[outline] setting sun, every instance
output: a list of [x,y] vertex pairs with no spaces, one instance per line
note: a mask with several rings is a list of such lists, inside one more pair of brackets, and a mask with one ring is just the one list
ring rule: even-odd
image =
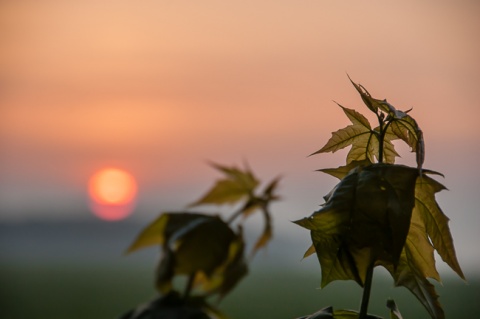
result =
[[91,202],[91,206],[94,213],[99,217],[105,220],[119,220],[128,216],[132,212],[133,204],[137,191],[137,186],[135,180],[132,175],[122,170],[114,168],[105,168],[95,173],[90,179],[88,185],[88,190]]

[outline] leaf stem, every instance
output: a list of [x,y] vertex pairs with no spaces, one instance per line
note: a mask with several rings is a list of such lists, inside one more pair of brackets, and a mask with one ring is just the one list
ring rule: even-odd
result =
[[370,295],[372,284],[373,279],[374,263],[372,263],[368,268],[367,270],[364,288],[362,298],[360,311],[358,319],[367,319],[368,304],[369,304]]

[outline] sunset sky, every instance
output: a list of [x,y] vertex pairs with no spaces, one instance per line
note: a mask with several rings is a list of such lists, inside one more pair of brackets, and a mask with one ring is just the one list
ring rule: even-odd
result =
[[[399,109],[410,109],[424,132],[426,143],[426,167],[446,174],[442,181],[450,190],[439,194],[438,199],[448,216],[461,261],[480,262],[480,255],[468,250],[472,242],[479,243],[480,172],[478,161],[480,154],[480,40],[480,1],[384,1],[268,0],[264,1],[86,0],[32,0],[28,1],[2,0],[0,6],[0,220],[83,219],[82,212],[88,212],[87,181],[101,167],[112,166],[128,170],[138,181],[137,218],[152,219],[161,210],[179,210],[202,195],[219,175],[205,163],[212,161],[228,165],[247,163],[263,181],[283,175],[280,192],[284,199],[275,206],[279,231],[305,232],[288,222],[310,214],[323,202],[322,197],[337,181],[313,170],[344,165],[344,152],[306,157],[322,147],[334,131],[350,123],[333,101],[369,114],[347,76],[364,85],[375,98],[386,98]],[[402,163],[414,165],[414,158],[406,148],[399,148],[403,153]]]

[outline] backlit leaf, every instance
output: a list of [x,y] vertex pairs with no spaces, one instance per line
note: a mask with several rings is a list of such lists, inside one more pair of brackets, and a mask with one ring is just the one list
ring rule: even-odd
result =
[[395,286],[403,286],[409,289],[413,293],[426,309],[432,318],[439,319],[444,319],[445,317],[444,312],[438,300],[438,295],[435,290],[435,287],[421,274],[417,270],[417,265],[414,258],[412,258],[412,253],[411,248],[407,245],[402,253],[399,264],[396,270],[394,269],[393,265],[383,265],[391,274],[395,281]]
[[252,194],[259,183],[259,182],[251,172],[247,169],[244,171],[234,167],[228,167],[216,164],[211,164],[217,169],[223,172],[226,176],[226,178],[217,181],[215,185],[200,199],[190,205],[191,206],[195,206],[203,204],[231,204],[246,198]]
[[332,137],[327,142],[321,149],[311,154],[312,155],[328,152],[335,152],[346,147],[351,146],[346,159],[347,164],[356,161],[368,160],[373,163],[376,157],[381,162],[393,164],[399,155],[395,150],[393,143],[391,141],[398,138],[395,134],[386,132],[383,141],[383,157],[381,161],[379,159],[380,144],[379,140],[380,132],[379,128],[372,129],[368,121],[363,115],[352,109],[346,108],[338,104],[353,124],[332,133]]
[[434,247],[445,263],[446,262],[463,280],[465,278],[457,259],[453,242],[453,239],[448,226],[449,219],[442,211],[435,199],[435,194],[441,190],[446,189],[443,185],[426,175],[424,175],[422,179],[418,179],[416,185],[415,197],[416,199],[414,211],[414,214],[419,216],[425,225],[426,231]]
[[355,168],[360,167],[364,167],[372,164],[372,162],[368,160],[363,160],[359,161],[353,161],[344,166],[341,166],[337,168],[320,169],[316,171],[320,171],[335,177],[341,180],[342,179],[352,170]]
[[353,85],[360,95],[363,101],[368,108],[373,112],[377,114],[377,113],[379,109],[383,111],[389,113],[388,106],[382,103],[383,101],[376,99],[373,98],[370,94],[362,85],[354,83],[349,76],[350,81]]
[[415,152],[417,156],[417,165],[420,170],[422,168],[425,156],[425,145],[423,137],[423,133],[416,122],[410,115],[406,115],[401,118],[396,118],[392,120],[387,131],[388,133],[393,134],[408,144],[411,148],[412,152]]
[[162,215],[155,220],[146,227],[142,231],[137,237],[134,242],[130,245],[126,252],[126,253],[130,253],[136,250],[153,245],[159,244],[163,244],[164,240],[163,234],[166,224],[166,220],[167,220],[166,216]]
[[355,142],[359,140],[367,144],[371,136],[371,131],[366,129],[361,126],[350,125],[333,133],[332,132],[332,136],[325,146],[319,150],[311,154],[312,155],[325,152],[335,152],[351,145]]

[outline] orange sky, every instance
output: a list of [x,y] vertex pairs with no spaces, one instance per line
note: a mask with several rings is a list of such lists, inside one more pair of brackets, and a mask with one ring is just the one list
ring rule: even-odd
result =
[[341,165],[340,156],[325,155],[309,158],[305,157],[322,146],[333,131],[349,123],[333,100],[367,114],[346,75],[365,85],[375,97],[386,98],[399,109],[415,108],[411,114],[417,119],[425,134],[427,146],[426,167],[446,173],[445,183],[451,191],[440,198],[454,221],[453,230],[468,229],[470,217],[480,223],[477,210],[480,174],[476,165],[479,154],[480,48],[480,3],[476,1],[368,1],[258,1],[66,0],[23,1],[5,0],[0,3],[0,104],[0,140],[2,152],[0,160],[0,213],[3,218],[38,217],[38,205],[50,208],[44,217],[71,217],[64,207],[85,203],[86,181],[95,170],[106,165],[115,165],[131,171],[139,181],[139,205],[148,209],[138,213],[151,218],[152,210],[179,209],[203,193],[217,175],[205,162],[211,160],[226,164],[239,164],[246,159],[260,177],[267,179],[283,173],[282,193],[286,199],[280,211],[283,219],[291,220],[307,215],[321,203],[321,197],[336,181],[311,172],[318,168]]

